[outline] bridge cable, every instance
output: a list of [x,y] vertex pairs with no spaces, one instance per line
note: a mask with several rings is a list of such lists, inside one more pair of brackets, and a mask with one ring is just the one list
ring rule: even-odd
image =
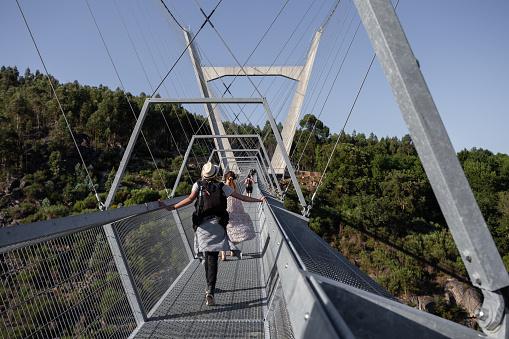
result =
[[[237,62],[247,77],[247,75],[243,68],[247,63],[258,48],[269,32],[285,8],[289,1],[290,0],[286,0],[282,7],[281,7],[276,15],[255,46],[241,67],[237,60]],[[226,89],[223,93],[221,97],[223,97],[229,92],[229,88],[233,85],[239,74],[236,74],[228,86],[223,81],[222,83]],[[253,123],[243,110],[244,104],[243,106],[239,105],[240,111],[252,125]],[[204,11],[201,8],[199,3],[195,0],[195,2],[200,9],[201,12],[205,15]],[[235,114],[235,119],[231,122],[239,121],[238,118],[239,114]],[[216,69],[210,61],[209,62],[218,76],[218,73]],[[210,22],[209,22],[213,28],[214,27]],[[253,87],[257,90],[256,86]],[[261,96],[259,90],[258,92]]]
[[[337,8],[341,0],[338,0],[335,5],[331,11],[329,15],[325,20],[324,23],[319,28],[323,30],[327,25],[330,20],[336,11]],[[264,142],[270,133],[270,131],[269,130],[264,137]],[[276,117],[277,118],[283,109],[281,108]],[[289,93],[283,104],[283,105],[289,97]],[[295,49],[297,45],[296,45],[292,51],[292,54]],[[298,168],[300,164],[297,164],[296,168]],[[325,84],[325,82],[322,86],[322,90]],[[313,90],[313,92],[316,85],[316,84],[315,83]],[[302,114],[303,108],[300,113]],[[303,35],[302,37],[301,35],[301,41],[302,39]],[[289,186],[287,186],[288,190]],[[295,146],[294,149],[295,151]]]
[[[320,27],[318,31],[321,31],[323,33],[330,20],[334,15],[341,1],[342,0],[337,0],[329,14],[320,26]],[[304,35],[302,35],[299,41],[294,47],[292,51],[293,54],[293,52],[301,41],[302,41]],[[308,26],[308,28],[314,20],[315,19],[313,19]],[[303,68],[298,76],[303,72]],[[316,19],[316,17],[319,13],[318,12],[315,16]],[[304,55],[303,59],[305,60],[306,58]],[[279,110],[278,117],[281,112]],[[304,32],[308,31],[306,29]],[[288,56],[287,61],[289,58]],[[299,112],[302,113],[302,112],[303,111]],[[303,64],[305,63],[304,61]]]
[[[245,71],[242,65],[238,61],[233,53],[222,37],[210,21],[210,16],[213,13],[207,16],[196,0],[195,2],[204,16],[206,17],[206,22],[208,21],[211,26],[212,26],[231,54],[244,72],[255,89],[261,96],[260,92],[251,80]],[[248,62],[249,58],[252,56],[275,22],[282,12],[289,0],[287,0],[284,5],[280,10],[268,28],[253,50],[250,55],[245,62],[244,65]],[[233,80],[228,87],[223,83],[227,90],[223,93],[223,97],[227,93],[229,88],[234,82],[237,74]],[[249,117],[244,113],[242,109],[241,110],[249,121],[250,121]],[[168,11],[170,9],[166,8]],[[238,117],[238,115],[235,116]]]
[[[370,63],[366,71],[360,86],[358,90],[347,117],[341,131],[338,135],[337,139],[332,152],[325,167],[319,182],[312,197],[307,213],[309,216],[309,212],[312,207],[314,199],[319,188],[322,183],[327,170],[333,155],[334,155],[337,146],[341,136],[343,134],[354,108],[368,76],[374,61],[376,57],[376,53],[373,53]],[[395,11],[396,11],[399,4],[400,0],[397,1],[394,7]]]
[[332,83],[324,102],[322,106],[319,114],[311,132],[308,137],[302,152],[297,163],[299,165],[306,150],[311,137],[316,130],[316,126],[318,119],[323,113],[325,107],[336,82],[345,62],[351,48],[359,30],[361,23],[359,20],[358,25],[346,51],[339,68]]
[[[348,116],[343,127],[342,132],[343,132],[346,125],[354,107],[361,90],[362,90],[365,81],[370,71],[373,62],[377,54],[374,53],[363,80],[356,97]],[[345,58],[357,33],[360,26],[361,22],[359,21],[357,28],[348,48],[346,55],[345,53]],[[312,133],[310,133],[307,141],[303,151],[299,159],[298,165],[299,165],[308,143]],[[319,186],[322,182],[323,174],[322,176],[316,190],[312,197],[312,201],[313,201]],[[326,100],[327,101],[330,93],[339,73],[339,71],[328,94]],[[394,7],[396,11],[399,4],[400,0],[397,1]],[[315,121],[312,132],[314,132],[317,122]],[[325,103],[324,104],[321,111],[318,117],[322,114]],[[336,147],[334,147],[334,153]],[[328,162],[326,167],[328,166],[329,162]],[[337,141],[336,144],[337,146]]]
[[[206,53],[199,53],[204,56],[205,60],[210,64],[213,65],[208,58]],[[241,138],[239,141],[246,149],[244,142],[245,140]],[[216,74],[217,75],[219,75],[215,66],[211,66]],[[246,128],[241,125],[239,127],[243,128],[244,132],[248,134]],[[222,80],[222,84],[227,88],[233,84],[233,81],[228,87]],[[231,106],[227,105],[226,106],[226,110],[230,109],[231,111]],[[213,87],[214,85],[217,89],[217,86],[214,81],[213,83],[212,81]],[[240,134],[238,128],[234,128],[237,130],[237,134]],[[246,117],[251,124],[253,124],[252,123],[247,116]],[[222,98],[224,96],[226,92],[222,94]],[[235,121],[235,120],[231,121],[234,125]],[[252,144],[251,142],[250,147],[253,146],[253,142]],[[236,114],[232,111],[232,114],[234,115]],[[239,106],[242,112],[242,107]],[[196,49],[199,50],[199,48]],[[217,104],[214,105],[217,106]],[[240,125],[240,120],[239,123]]]
[[182,26],[170,10],[165,3],[164,0],[160,0],[161,3],[167,11],[176,24],[180,27],[181,30],[185,31],[184,27]]
[[[99,34],[104,47],[108,55],[110,61],[114,69],[116,76],[119,81],[123,91],[124,96],[127,101],[131,111],[136,121],[139,119],[136,114],[129,98],[127,94],[126,89],[122,80],[119,74],[118,70],[103,36],[103,35],[97,22],[89,3],[89,0],[84,0],[87,6],[92,18],[96,28]],[[153,154],[146,138],[142,130],[139,131],[146,145],[151,158],[155,168],[160,177],[160,179],[163,184],[166,193],[169,195],[169,192],[161,173],[157,165],[155,158]],[[171,135],[173,139],[173,134],[171,134]]]
[[23,11],[20,5],[18,0],[16,2],[21,14],[32,41],[42,64],[52,92],[57,102],[60,111],[64,119],[74,144],[76,148],[89,181],[88,188],[93,190],[96,200],[97,200],[99,209],[103,210],[105,206],[103,202],[102,202],[96,189],[90,174],[78,145],[76,139],[69,122],[65,114],[60,101],[57,94],[50,77],[47,67],[37,44],[34,36]]
[[[289,59],[295,52],[297,48],[301,43],[310,27],[315,20],[319,14],[319,10],[314,16],[307,26],[304,30],[296,44],[293,47],[289,55],[285,58],[284,64],[287,64]],[[291,39],[293,35],[304,19],[307,15],[311,8],[311,6],[307,8],[307,9],[297,26],[294,29],[288,40],[286,41],[285,46]],[[267,89],[267,92],[275,82],[276,79],[274,78]],[[282,112],[282,109],[278,111],[275,117],[276,120]],[[306,55],[303,55],[301,64],[304,64],[306,59]],[[282,83],[279,88],[278,92],[282,92],[283,84]],[[335,6],[329,15],[329,17],[335,12]],[[279,53],[276,59],[280,56],[284,49],[282,48]],[[270,133],[270,131],[264,136],[264,141]],[[299,77],[301,73],[302,75],[303,70],[302,68],[299,74]],[[276,60],[274,60],[274,64]]]
[[[185,117],[190,128],[193,134],[195,134],[195,128],[189,117],[190,114],[185,114]],[[146,46],[149,51],[152,58],[153,63],[156,69],[158,74],[160,73],[159,69],[156,63],[151,51],[150,46],[145,42]],[[184,132],[186,139],[188,143],[190,142],[179,116],[177,113],[177,118]],[[201,162],[197,158],[197,157],[193,148],[191,151],[195,160],[198,166]],[[156,49],[159,54],[159,56],[163,61],[166,59],[162,57],[161,51],[157,48],[160,44],[156,44]],[[176,75],[177,81],[181,89],[185,92],[182,85],[178,80],[178,71],[176,68],[177,73],[173,73]],[[136,20],[140,33],[144,36],[143,30],[139,24],[138,20]],[[141,7],[137,1],[137,5],[141,12],[145,13],[143,5]],[[205,141],[205,145],[209,153],[211,150],[209,144]],[[175,86],[173,82],[171,82],[177,94],[178,96],[178,91],[177,86]],[[164,88],[169,96],[169,91],[164,82],[163,86]],[[174,18],[179,27],[182,27],[178,22],[172,13],[172,18]],[[198,126],[198,124],[195,117],[193,116],[196,126]],[[155,36],[154,32],[150,32],[149,36]],[[150,18],[145,17],[146,21],[151,22]],[[168,49],[167,45],[169,44],[165,43],[165,47],[166,47],[169,52],[172,49]],[[201,140],[199,139],[194,142],[199,144]],[[168,22],[166,18],[164,22]],[[181,97],[185,96],[179,95]],[[168,6],[164,6],[165,8]],[[149,28],[150,31],[150,25]]]
[[[198,35],[205,26],[208,21],[210,24],[210,17],[212,16],[223,0],[220,0],[208,16],[202,11],[205,16],[205,20],[202,24],[199,29],[189,42],[186,47],[182,52],[163,79],[156,89],[157,90],[169,75],[187,50],[191,46]],[[160,0],[166,10],[172,18],[177,25],[184,31],[186,30],[183,27],[178,21],[171,11],[166,5],[163,0]],[[195,133],[196,135],[207,120],[210,114],[210,112],[206,115],[206,119],[203,122],[199,128]],[[209,151],[208,143],[205,143]],[[152,96],[156,93],[154,92]]]
[[[206,18],[196,33],[189,42],[185,48],[181,53],[169,70],[158,85],[155,90],[152,94],[151,97],[155,97],[154,96],[162,84],[170,74],[183,56],[187,50],[208,22],[210,23],[210,17],[211,17],[222,2],[224,0],[219,0],[217,4],[212,11]],[[165,6],[165,7],[170,14],[171,12],[167,6]],[[174,18],[173,14],[171,16]]]
[[[148,76],[148,74],[141,59],[135,44],[128,29],[124,19],[118,5],[117,0],[114,0],[113,2],[117,11],[132,47],[134,51],[138,61],[140,65],[151,90],[153,90],[153,86]],[[182,154],[177,144],[167,120],[164,113],[164,108],[159,104],[159,110],[161,115],[170,134],[179,155],[182,156]],[[190,141],[187,135],[180,119],[175,109],[175,114],[184,134],[184,136],[188,144]],[[159,70],[156,64],[152,54],[150,48],[148,50],[152,57],[152,60],[159,74]],[[194,182],[193,181],[188,170],[187,173],[191,183]],[[163,86],[169,95],[169,91],[165,85]],[[196,162],[197,163],[196,155],[192,152]],[[147,43],[145,42],[145,46],[149,47]]]
[[[322,84],[319,93],[321,93],[323,89],[329,78],[333,73],[329,72],[328,71],[324,81],[322,83],[322,78],[326,72],[326,67],[323,67],[315,83],[312,87],[311,92],[309,96],[310,100],[305,103],[304,107],[301,112],[301,117],[303,113],[306,109],[310,112],[314,111],[320,97],[320,94],[317,94],[311,109],[307,109],[312,99],[315,95],[315,91],[319,88],[317,84],[321,82]],[[337,36],[338,41],[341,37],[342,39],[341,43],[337,45],[338,47],[335,53],[332,48],[326,59],[324,65],[328,65],[330,62],[332,57],[334,56],[333,60],[338,60],[338,56],[341,50],[343,45],[346,38],[346,34],[339,34],[339,32],[343,30],[344,25],[347,21],[345,17],[345,19],[342,23]],[[289,156],[292,158],[296,152],[301,141],[303,134],[304,133],[300,133],[298,139]],[[304,125],[307,125],[311,115],[308,115]],[[353,22],[353,16],[350,21],[349,25],[347,31]],[[347,13],[346,16],[348,17],[350,13]],[[329,67],[332,68],[332,65]]]
[[314,193],[311,200],[311,207],[317,192],[319,188],[322,183],[332,158],[335,152],[336,148],[350,118],[355,107],[357,101],[365,83],[370,71],[376,56],[376,53],[372,57],[371,61],[367,70],[360,85],[355,98],[351,106],[342,128],[340,132],[334,146],[332,151],[329,157],[326,165],[323,171]]
[[[278,53],[269,67],[269,71],[275,64],[285,49],[288,44],[291,40],[299,27],[304,21],[305,18],[307,17],[310,10],[315,3],[316,2],[311,2],[310,6],[308,6],[302,17],[298,21],[292,32],[288,38],[285,42],[281,47]],[[295,52],[296,48],[300,43],[303,39],[305,33],[318,14],[317,13],[305,30],[290,53],[287,57],[284,63],[288,63],[287,62],[291,55]],[[276,79],[274,78],[269,85],[266,90],[267,92],[275,82]],[[264,79],[263,77],[258,83],[259,87],[264,80]],[[254,114],[255,108],[251,111],[250,118]],[[257,124],[259,123],[260,119],[258,119]],[[253,91],[251,97],[255,92]]]
[[235,61],[256,91],[258,94],[260,98],[264,98],[262,94],[254,83],[251,78],[247,73],[236,56],[235,55],[230,47],[221,34],[217,29],[212,23],[209,18],[213,15],[214,9],[208,16],[199,5],[199,3],[195,0],[195,2],[204,16],[205,16],[206,20],[204,24],[209,23],[209,24],[213,30],[217,35],[229,53]]
[[[249,55],[246,59],[242,67],[244,67],[258,48],[271,29],[272,27],[278,19],[283,11],[287,5],[289,1],[290,0],[286,0],[272,21],[259,40]],[[238,74],[236,74],[230,83],[229,87],[228,88],[234,83],[238,76]],[[226,94],[226,92],[222,95]]]

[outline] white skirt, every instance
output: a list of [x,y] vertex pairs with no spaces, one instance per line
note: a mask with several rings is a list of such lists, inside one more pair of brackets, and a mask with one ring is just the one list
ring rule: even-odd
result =
[[231,242],[236,243],[252,239],[256,236],[253,223],[249,215],[245,211],[241,201],[237,199],[232,197],[228,197],[227,204],[227,210],[229,213],[229,222],[226,228],[228,236]]

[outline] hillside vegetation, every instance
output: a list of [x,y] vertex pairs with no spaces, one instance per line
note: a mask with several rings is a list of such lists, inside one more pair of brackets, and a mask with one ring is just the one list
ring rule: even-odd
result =
[[[340,140],[323,183],[318,191],[310,217],[310,227],[359,267],[400,299],[412,305],[418,306],[423,296],[427,301],[422,308],[463,323],[471,323],[467,316],[473,317],[474,309],[467,309],[465,298],[472,293],[464,266],[451,236],[411,139],[408,135],[401,138],[379,138],[372,134],[368,137],[359,133],[336,135],[330,135],[328,128],[318,121],[306,150],[304,145],[312,130],[316,117],[310,116],[304,118],[296,137],[302,134],[301,142],[294,145],[296,159],[302,154],[300,170],[323,171],[338,136]],[[509,270],[509,157],[505,154],[494,154],[487,150],[475,149],[459,151],[458,156],[487,224],[505,264]],[[296,197],[285,200],[287,206],[298,212]],[[455,308],[459,303],[463,308]]]
[[[323,171],[336,139],[340,140],[327,174],[315,200],[310,219],[310,227],[355,264],[403,301],[460,322],[469,323],[468,317],[471,311],[465,308],[458,293],[458,283],[468,287],[468,278],[410,137],[396,138],[380,138],[357,133],[336,135],[312,114],[304,117],[295,138],[293,156],[300,170]],[[2,67],[0,73],[0,225],[5,226],[54,218],[98,209],[92,186],[98,191],[103,202],[110,186],[135,122],[132,111],[137,115],[146,95],[137,96],[104,87],[83,86],[76,82],[63,84],[52,78],[63,109],[75,135],[92,180],[88,178],[46,78],[40,73],[27,71],[21,76],[16,68]],[[159,169],[155,169],[146,146],[139,139],[121,187],[115,198],[115,204],[130,205],[165,197],[164,188],[172,187],[182,160],[179,151],[184,152],[191,133],[204,123],[203,117],[192,114],[176,104],[152,107],[143,129]],[[509,268],[509,156],[480,149],[459,151],[458,156],[505,264]],[[194,150],[194,158],[202,161],[208,157],[211,144],[203,144]],[[243,131],[265,135],[267,129],[244,125]],[[297,210],[296,200],[291,191],[285,203],[288,208]],[[182,182],[179,193],[190,191],[189,182]],[[274,148],[274,139],[269,136],[267,146],[270,153]],[[191,163],[189,167],[196,178],[197,164]],[[203,133],[209,133],[206,122]],[[227,123],[229,129],[239,127]],[[313,192],[306,192],[308,200]]]

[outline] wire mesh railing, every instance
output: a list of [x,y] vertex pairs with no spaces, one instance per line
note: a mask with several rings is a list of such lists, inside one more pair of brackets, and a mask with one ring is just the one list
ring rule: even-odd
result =
[[[107,234],[102,226],[111,223],[123,256],[129,266],[129,273],[146,314],[152,308],[190,261],[173,213],[159,208],[157,203],[141,205],[23,225],[19,225],[0,230],[0,338],[68,338],[83,337],[106,338],[127,338],[138,325],[130,305],[130,296],[125,291],[125,275],[119,273]],[[170,203],[178,202],[178,197]]]
[[113,224],[115,232],[121,244],[130,272],[146,313],[150,311],[183,270],[189,262],[188,256],[173,213],[164,209],[125,219]]
[[130,310],[126,296],[123,291],[119,275],[113,263],[113,258],[107,243],[105,234],[101,226],[86,230],[9,251],[1,254],[1,266],[0,281],[1,285],[0,336],[4,338],[22,338],[107,337],[119,338],[126,337],[137,325]]

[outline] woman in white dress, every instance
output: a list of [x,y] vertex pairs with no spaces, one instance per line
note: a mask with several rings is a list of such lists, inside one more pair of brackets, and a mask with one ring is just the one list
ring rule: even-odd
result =
[[[249,215],[245,211],[241,201],[231,197],[227,197],[227,210],[229,214],[229,221],[226,227],[227,234],[229,239],[234,245],[244,241],[252,239],[255,237],[255,232],[253,223]],[[232,188],[234,192],[238,193],[237,186],[235,180],[237,175],[232,171],[227,171],[223,177],[226,185]],[[222,260],[226,260],[227,252],[221,250],[220,255]]]

